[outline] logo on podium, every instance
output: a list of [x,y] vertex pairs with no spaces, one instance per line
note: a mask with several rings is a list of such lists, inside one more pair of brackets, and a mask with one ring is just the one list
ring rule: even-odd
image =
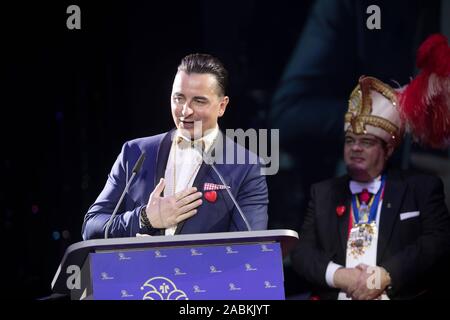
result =
[[261,245],[261,251],[264,252],[273,252],[274,250],[270,248],[266,245],[264,244],[265,245]]
[[211,265],[210,268],[210,273],[220,273],[223,271],[218,269],[213,265]]
[[264,284],[265,289],[276,288],[278,287],[276,285],[272,285],[269,281],[265,281]]
[[115,278],[110,276],[107,274],[109,273],[103,272],[101,274],[101,280],[112,280]]
[[239,252],[235,250],[233,250],[233,248],[231,246],[227,246],[226,249],[226,254],[235,254]]
[[125,260],[129,260],[132,258],[127,256],[126,257],[125,253],[120,252],[119,254],[118,252],[118,256],[120,261]]
[[168,256],[163,254],[158,250],[157,250],[153,253],[155,254],[155,258],[165,258]]
[[135,296],[131,294],[127,294],[129,293],[125,290],[121,290],[121,298],[130,298]]
[[177,267],[175,268],[174,269],[174,274],[175,276],[186,275],[186,273],[182,271],[181,270],[181,269]]
[[245,265],[246,271],[257,271],[257,268],[252,267],[250,263],[246,263]]
[[194,285],[193,288],[194,289],[194,293],[203,293],[207,291],[202,289],[198,286],[198,285]]
[[204,255],[200,252],[198,252],[198,250],[194,248],[192,248],[190,249],[191,253],[191,256],[199,256]]
[[185,292],[178,289],[173,281],[165,277],[153,277],[145,282],[141,289],[142,291],[147,289],[148,290],[143,296],[142,300],[187,300],[189,299]]
[[236,286],[234,283],[229,283],[229,290],[232,291],[237,291],[241,290],[241,288]]

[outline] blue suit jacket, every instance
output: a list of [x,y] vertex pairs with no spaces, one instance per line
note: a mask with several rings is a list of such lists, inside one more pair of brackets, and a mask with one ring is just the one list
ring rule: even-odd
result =
[[[104,228],[114,209],[125,187],[126,179],[130,177],[134,165],[143,151],[147,154],[141,170],[133,181],[123,202],[109,229],[109,237],[133,237],[138,233],[145,233],[153,235],[163,235],[163,230],[140,227],[140,211],[147,203],[151,193],[164,174],[170,151],[172,137],[175,131],[129,141],[124,144],[120,153],[111,170],[104,188],[85,216],[82,231],[82,235],[84,240],[104,237]],[[267,219],[268,192],[265,176],[261,175],[259,164],[238,164],[216,164],[216,168],[222,175],[245,215],[253,230],[267,229]],[[225,190],[217,190],[218,198],[213,204],[205,199],[194,216],[178,224],[175,234],[205,233],[214,232],[243,231],[248,230],[229,196]],[[201,166],[193,184],[198,190],[203,192],[204,182],[222,184],[211,166],[204,162]],[[249,156],[249,151],[225,136],[220,132],[218,137],[226,147],[224,151],[233,150],[235,160],[238,154]]]

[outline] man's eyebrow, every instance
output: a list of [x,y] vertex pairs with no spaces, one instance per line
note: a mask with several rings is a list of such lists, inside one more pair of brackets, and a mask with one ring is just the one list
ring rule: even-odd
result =
[[199,100],[203,100],[207,101],[209,99],[207,97],[201,96],[194,96],[193,100],[194,99]]
[[372,141],[370,142],[375,141],[375,142],[378,140],[371,138],[363,138],[360,140],[365,141]]

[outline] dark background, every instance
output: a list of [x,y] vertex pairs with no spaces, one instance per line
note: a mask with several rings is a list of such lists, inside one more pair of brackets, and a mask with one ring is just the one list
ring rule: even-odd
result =
[[[1,97],[2,114],[0,127],[2,139],[0,210],[1,218],[3,293],[13,296],[19,292],[31,300],[50,294],[50,283],[67,246],[81,240],[81,225],[85,213],[103,187],[108,173],[124,142],[129,139],[156,134],[173,128],[169,97],[176,68],[183,56],[195,52],[205,52],[218,56],[230,72],[230,86],[228,91],[231,101],[225,117],[220,122],[221,128],[271,128],[268,118],[272,97],[309,14],[313,1],[114,1],[77,1],[13,2],[1,5],[2,76],[5,80]],[[278,200],[284,197],[296,198],[296,193],[278,187],[291,183],[288,171],[281,171],[279,177],[268,177],[270,193],[270,227],[298,229],[297,219],[292,225],[288,217],[283,221],[283,204]],[[67,30],[67,6],[75,4],[81,7],[81,30]],[[294,275],[286,269],[287,293],[302,291]],[[302,211],[297,208],[293,211],[300,216]],[[310,171],[321,171],[320,167]]]

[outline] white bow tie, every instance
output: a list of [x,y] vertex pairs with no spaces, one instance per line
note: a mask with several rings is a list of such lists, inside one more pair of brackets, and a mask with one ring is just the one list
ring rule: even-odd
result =
[[360,193],[365,189],[367,189],[370,193],[375,194],[379,191],[381,184],[381,179],[376,179],[369,182],[359,182],[351,180],[350,183],[350,189],[352,194],[356,194]]

